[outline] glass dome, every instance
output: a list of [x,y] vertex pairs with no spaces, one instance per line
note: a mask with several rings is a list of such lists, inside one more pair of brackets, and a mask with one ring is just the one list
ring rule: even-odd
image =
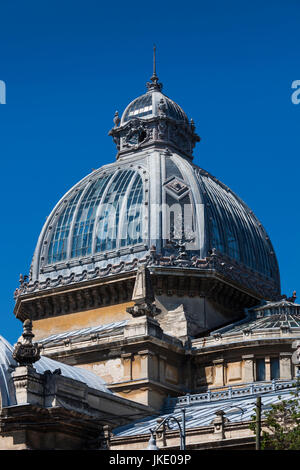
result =
[[179,105],[165,95],[161,91],[151,89],[145,94],[135,99],[128,105],[123,114],[121,121],[121,125],[124,124],[130,120],[138,117],[147,119],[162,114],[175,120],[188,123],[188,119],[185,113]]
[[[170,237],[180,239],[180,234],[168,232],[172,224],[179,224],[186,234],[189,229],[193,232],[193,242],[188,257],[204,260],[215,250],[228,260],[228,265],[241,266],[239,282],[245,282],[257,273],[269,282],[276,292],[280,292],[280,281],[277,260],[271,242],[262,225],[245,203],[226,186],[207,172],[175,153],[157,153],[151,151],[146,153],[141,152],[138,157],[113,163],[93,172],[77,184],[61,199],[48,218],[39,238],[32,264],[30,283],[35,288],[44,288],[82,280],[133,269],[138,261],[146,262],[152,245],[161,256],[170,256],[177,252],[169,243]],[[174,217],[172,210],[174,204],[180,209],[179,217]],[[185,207],[191,208],[188,222],[184,218]]]

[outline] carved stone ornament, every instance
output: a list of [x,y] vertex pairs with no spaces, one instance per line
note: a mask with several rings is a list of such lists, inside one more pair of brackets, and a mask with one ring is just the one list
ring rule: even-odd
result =
[[[185,250],[184,242],[177,256],[173,254],[168,256],[158,252],[152,245],[148,255],[140,259],[135,258],[131,261],[126,263],[122,262],[116,266],[109,263],[101,269],[97,267],[87,273],[87,280],[103,279],[115,274],[132,272],[141,264],[151,266],[169,267],[174,266],[194,269],[198,269],[202,272],[212,270],[228,280],[236,283],[260,294],[262,298],[267,298],[271,300],[278,300],[282,297],[279,294],[276,284],[272,281],[242,265],[236,261],[213,248],[209,256],[205,258],[201,258],[194,256],[185,258],[186,248]],[[40,292],[59,287],[63,285],[67,286],[84,281],[85,278],[83,272],[71,273],[64,276],[60,275],[50,280],[40,281],[24,281],[25,277],[22,277],[22,282],[19,287],[15,290],[14,296],[17,301],[22,297],[36,292]],[[40,313],[46,310],[51,312],[54,308],[53,301],[49,302],[43,302]],[[101,295],[95,295],[102,305],[109,302],[107,295],[102,288]],[[77,301],[69,296],[69,302],[75,303],[75,307],[79,308],[79,304],[82,300]],[[30,311],[30,315],[34,318],[36,311],[36,304]],[[127,296],[128,291],[127,286],[123,297],[129,300]],[[175,251],[175,247],[172,242],[170,245]],[[174,240],[177,244],[179,240]]]
[[155,298],[154,296],[149,269],[143,265],[138,268],[133,293],[132,300],[135,301],[135,306],[127,308],[127,312],[131,314],[132,316],[137,317],[146,315],[152,317],[159,312],[154,303]]
[[147,124],[142,123],[138,120],[131,120],[128,126],[129,128],[123,138],[123,147],[139,146],[141,143],[145,143],[147,141],[151,139],[152,133],[150,129],[145,125]]
[[120,119],[118,111],[116,111],[114,117],[113,121],[115,125],[115,127],[118,127],[120,123]]
[[32,322],[30,319],[26,319],[23,324],[23,332],[18,341],[15,345],[13,352],[13,358],[22,366],[29,366],[40,359],[40,349],[37,343],[33,343],[32,340],[34,336],[32,332]]
[[189,257],[186,247],[187,245],[188,244],[194,241],[195,237],[186,238],[185,234],[183,232],[180,239],[177,239],[172,236],[172,238],[171,239],[167,241],[167,247],[173,247],[178,253],[176,260],[187,260],[190,264]]
[[166,104],[163,99],[160,99],[159,106],[158,104],[159,115],[161,116],[165,116],[166,114],[167,108]]
[[165,120],[159,120],[158,123],[158,139],[163,140],[167,140],[168,136],[168,126]]

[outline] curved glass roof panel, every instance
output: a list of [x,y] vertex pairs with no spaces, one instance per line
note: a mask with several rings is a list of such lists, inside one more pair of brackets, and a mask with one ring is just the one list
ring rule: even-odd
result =
[[134,170],[126,170],[122,171],[119,171],[111,183],[103,202],[97,224],[96,233],[96,243],[95,252],[99,252],[116,249],[117,244],[117,238],[119,226],[120,214],[123,200],[131,181],[135,174]]
[[65,260],[83,257],[99,252],[112,250],[120,246],[124,247],[142,242],[143,182],[141,176],[135,170],[126,169],[105,175],[100,175],[97,179],[91,180],[80,190],[76,189],[74,195],[62,202],[63,206],[55,226],[55,220],[49,224],[54,226],[49,245],[47,263],[51,264]]
[[252,214],[236,196],[216,181],[210,177],[202,175],[198,175],[198,179],[204,190],[203,194],[205,198],[210,221],[210,237],[211,249],[215,248],[221,252],[268,277],[276,277],[277,269],[275,260],[272,266],[272,258],[271,254],[272,248],[267,239],[266,235],[261,229],[258,221]]
[[139,174],[137,174],[133,184],[129,192],[126,207],[126,211],[121,226],[120,246],[124,246],[133,245],[142,242],[142,224],[143,210],[142,212],[143,204],[143,187],[142,180]]
[[180,107],[174,102],[169,99],[166,99],[165,101],[167,108],[167,115],[171,117],[176,120],[183,121],[181,120],[186,121],[187,119],[187,117]]
[[136,117],[143,117],[152,114],[153,107],[152,106],[152,94],[145,94],[133,101],[132,103],[128,108],[124,117],[123,121],[126,122]]
[[212,247],[213,246],[217,250],[221,252],[225,252],[225,249],[221,235],[221,231],[218,225],[217,218],[212,216],[210,218],[211,229],[210,227]]
[[[225,201],[220,193],[219,188],[214,181],[208,179],[204,181],[206,188],[206,193],[212,202],[208,207],[211,214],[212,225],[213,231],[212,236],[212,240],[217,242],[220,251],[239,261],[240,259],[240,252],[234,221],[231,214],[228,213],[228,208]],[[211,248],[219,249],[213,246]]]
[[122,118],[122,122],[125,123],[132,119],[137,117],[154,116],[160,114],[159,106],[162,101],[165,107],[164,113],[169,117],[174,119],[178,121],[183,121],[188,122],[188,119],[186,115],[179,105],[169,98],[160,92],[155,91],[153,92],[149,92],[137,98],[131,103],[129,104],[124,113]]
[[80,205],[76,218],[72,239],[72,247],[71,256],[72,258],[81,256],[85,256],[91,253],[92,249],[92,238],[96,214],[97,209],[109,180],[111,179],[111,175],[103,177],[93,182],[85,193]]
[[73,217],[78,201],[83,191],[84,190],[80,190],[74,193],[76,194],[68,201],[66,200],[64,201],[65,207],[62,212],[54,229],[52,237],[50,243],[48,253],[48,262],[49,264],[61,261],[66,259],[67,255],[68,237],[69,239],[70,230]]

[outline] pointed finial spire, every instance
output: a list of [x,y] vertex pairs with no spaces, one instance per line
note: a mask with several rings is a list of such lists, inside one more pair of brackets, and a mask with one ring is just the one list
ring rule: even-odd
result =
[[153,50],[153,77],[156,77],[156,46],[154,43]]
[[149,91],[155,89],[160,91],[162,88],[162,83],[158,83],[158,79],[159,80],[156,73],[156,46],[154,43],[153,50],[153,73],[151,79],[152,83],[147,82],[147,84],[146,85]]

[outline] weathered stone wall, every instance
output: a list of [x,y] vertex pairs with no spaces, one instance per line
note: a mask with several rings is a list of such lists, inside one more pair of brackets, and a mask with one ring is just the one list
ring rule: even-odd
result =
[[209,355],[199,355],[195,362],[199,361],[195,371],[194,384],[194,392],[210,388],[234,385],[241,385],[245,383],[255,382],[257,380],[256,359],[265,358],[265,381],[272,380],[271,371],[271,358],[277,358],[279,361],[279,378],[285,380],[291,380],[295,375],[295,370],[291,359],[292,353],[288,351],[291,345],[285,345],[286,351],[282,351],[283,345],[276,350],[273,344],[263,349],[258,345],[251,348],[242,347],[242,344],[238,353],[233,354],[232,351],[225,351],[217,358],[219,354],[210,354],[211,357],[209,361]]
[[134,302],[125,303],[88,310],[76,313],[72,313],[33,321],[33,328],[36,341],[52,335],[94,326],[98,326],[102,324],[106,324],[123,320],[131,317],[129,313],[127,313],[126,308],[132,306]]

